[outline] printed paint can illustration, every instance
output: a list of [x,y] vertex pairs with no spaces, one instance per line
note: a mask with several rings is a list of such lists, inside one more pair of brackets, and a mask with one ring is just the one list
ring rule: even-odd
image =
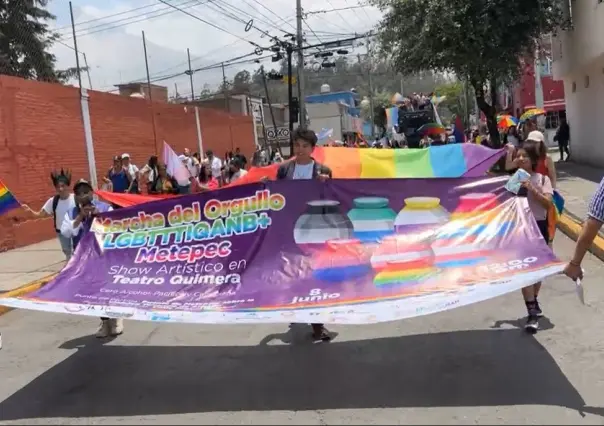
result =
[[361,197],[353,200],[354,208],[348,212],[348,217],[351,221],[353,225],[355,238],[368,243],[380,241],[383,237],[394,234],[394,222],[396,218],[396,213],[390,208],[388,199],[380,197]]
[[309,254],[318,249],[324,248],[326,241],[343,239],[346,240],[353,239],[353,225],[349,218],[341,212],[341,207],[340,202],[333,200],[314,200],[308,202],[306,210],[297,220],[294,227],[294,240],[303,252]]

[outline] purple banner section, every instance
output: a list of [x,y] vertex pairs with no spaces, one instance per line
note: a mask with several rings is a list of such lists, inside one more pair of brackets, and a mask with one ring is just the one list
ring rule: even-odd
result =
[[506,178],[462,178],[454,179],[375,179],[316,181],[282,181],[246,185],[134,206],[97,217],[90,232],[83,237],[72,260],[53,282],[27,297],[0,300],[0,304],[48,311],[160,321],[222,323],[292,322],[369,323],[412,317],[481,301],[524,287],[561,271],[562,266],[544,242],[523,198],[514,197],[504,189]]

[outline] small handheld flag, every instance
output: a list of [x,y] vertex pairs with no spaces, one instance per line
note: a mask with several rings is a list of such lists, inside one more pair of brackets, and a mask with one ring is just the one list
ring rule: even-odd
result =
[[0,179],[0,216],[16,208],[20,207],[20,203],[18,201],[2,181]]

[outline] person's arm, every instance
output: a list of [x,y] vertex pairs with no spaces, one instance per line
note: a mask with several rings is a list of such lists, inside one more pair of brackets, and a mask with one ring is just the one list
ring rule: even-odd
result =
[[588,212],[588,218],[584,223],[576,244],[574,253],[572,259],[566,267],[564,271],[566,275],[575,280],[583,276],[581,265],[585,255],[596,237],[604,222],[604,179],[602,179],[598,189],[594,195],[589,205]]
[[584,223],[582,230],[578,238],[574,253],[570,263],[576,266],[580,266],[586,253],[591,246],[594,240],[602,226],[603,222],[590,216]]
[[553,189],[549,180],[548,176],[542,176],[543,182],[541,188],[536,187],[528,180],[522,183],[533,196],[537,202],[547,209],[551,206],[552,202]]
[[111,175],[112,169],[109,169],[106,175],[103,177],[103,181],[106,183],[111,183]]
[[517,166],[514,159],[515,149],[512,145],[508,145],[507,147],[507,151],[505,165],[505,171],[509,171],[513,170],[517,168]]
[[546,162],[548,173],[548,177],[551,183],[552,188],[554,189],[556,188],[557,180],[557,176],[555,164],[551,157],[548,155],[546,158]]
[[28,212],[37,217],[44,218],[51,216],[53,212],[52,211],[53,201],[54,197],[47,200],[47,201],[38,212],[31,209],[28,205],[24,204],[22,206],[23,209]]
[[76,236],[81,232],[82,228],[82,223],[85,214],[82,209],[77,216],[73,220],[68,213],[66,213],[62,222],[60,231],[63,236],[67,238],[72,238]]
[[131,192],[134,186],[134,185],[138,178],[139,174],[139,169],[135,166],[133,166],[134,176],[135,177],[130,176],[129,169],[126,174],[127,174],[129,180],[129,184],[128,188],[126,192],[129,193]]

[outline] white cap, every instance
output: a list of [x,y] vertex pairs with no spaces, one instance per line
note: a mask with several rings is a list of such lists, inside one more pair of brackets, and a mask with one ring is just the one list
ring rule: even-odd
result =
[[538,142],[545,142],[545,138],[542,132],[538,131],[531,131],[528,136],[527,139],[528,140]]
[[130,155],[127,153],[123,153],[121,157],[123,159],[130,158]]

